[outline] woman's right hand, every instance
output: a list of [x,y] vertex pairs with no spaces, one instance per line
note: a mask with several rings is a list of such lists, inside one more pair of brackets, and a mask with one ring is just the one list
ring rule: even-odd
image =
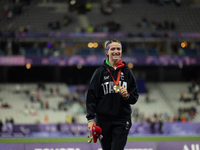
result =
[[92,127],[97,125],[95,124],[94,120],[92,120],[88,122],[88,128],[91,134],[92,134]]

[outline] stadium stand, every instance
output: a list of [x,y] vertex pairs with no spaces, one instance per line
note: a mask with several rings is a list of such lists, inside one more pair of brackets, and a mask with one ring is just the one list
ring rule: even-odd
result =
[[[157,87],[158,85],[158,89],[162,90],[159,92],[163,94],[163,97],[165,97],[171,108],[175,110],[175,112],[179,112],[177,111],[181,108],[189,108],[196,107],[196,110],[199,110],[200,107],[199,102],[200,99],[195,100],[193,96],[192,96],[190,101],[180,101],[180,94],[183,93],[187,94],[191,92],[189,92],[189,88],[191,85],[191,83],[183,83],[185,82],[180,83],[176,84],[178,83],[170,82],[172,83],[164,83],[156,84]],[[190,121],[199,122],[199,113],[195,114],[197,115]],[[175,91],[177,92],[174,92]]]
[[[77,15],[74,14],[76,13],[70,13],[70,18],[74,18],[73,19],[72,23],[68,24],[66,28],[63,23],[63,22],[66,15],[67,5],[66,5],[62,3],[54,4],[56,3],[50,4],[37,4],[32,2],[32,4],[23,7],[23,13],[16,17],[13,17],[12,19],[12,23],[11,23],[13,27],[11,28],[16,32],[20,32],[20,28],[26,28],[28,25],[29,31],[27,32],[33,32],[37,33],[46,32],[50,32],[53,30],[49,28],[48,27],[49,22],[54,21],[58,21],[60,24],[61,31],[64,32],[70,31],[71,32],[75,32],[75,28],[78,23],[77,22]],[[4,31],[8,31],[10,30],[6,27],[9,23],[9,21],[5,20],[4,22],[4,26],[2,26],[2,30]],[[54,30],[57,31],[59,30]],[[64,6],[64,10],[63,8]],[[62,11],[63,9],[63,13]],[[67,27],[67,31],[66,29]]]
[[[66,111],[57,111],[58,109],[58,103],[63,101],[63,96],[57,95],[55,91],[52,95],[50,92],[50,88],[57,89],[55,88],[59,87],[61,95],[69,94],[69,90],[66,85],[61,83],[55,84],[48,83],[47,85],[46,83],[46,90],[40,90],[40,94],[39,99],[38,101],[37,84],[25,84],[21,86],[20,84],[5,84],[1,85],[1,104],[6,103],[10,104],[10,108],[7,108],[1,107],[1,116],[2,120],[6,120],[6,118],[14,118],[16,124],[22,123],[26,124],[35,123],[39,122],[44,123],[44,116],[48,114],[50,123],[51,122],[65,122],[65,118],[67,114]],[[41,106],[42,108],[40,101],[44,101],[44,105],[42,109]],[[30,95],[24,92],[27,90],[30,90]],[[49,103],[47,107],[45,103]],[[17,86],[20,87],[18,91]],[[31,96],[33,96],[33,99],[31,99]]]
[[[85,117],[85,111],[83,110],[85,106],[82,107],[80,102],[84,102],[84,94],[82,98],[79,93],[78,99],[66,102],[65,96],[73,93],[73,95],[77,94],[74,90],[70,89],[66,84],[62,83],[45,83],[46,90],[40,90],[40,100],[37,100],[38,97],[37,92],[37,84],[25,84],[18,88],[19,84],[1,84],[1,106],[4,102],[10,104],[10,108],[5,108],[1,107],[0,112],[0,117],[3,121],[7,119],[13,118],[16,124],[25,124],[46,123],[44,119],[47,115],[49,119],[48,123],[66,123],[66,116],[73,118],[74,116],[77,123],[87,123]],[[139,100],[137,104],[132,106],[133,112],[137,109],[139,110],[139,113],[144,115],[144,121],[151,117],[155,114],[162,114],[163,118],[163,121],[168,122],[179,121],[173,119],[178,116],[178,108],[189,108],[195,106],[197,111],[198,109],[199,111],[200,105],[197,105],[195,101],[189,103],[179,102],[179,92],[187,92],[189,87],[190,83],[186,82],[182,83],[173,82],[169,83],[146,83],[146,88],[150,90],[148,92],[151,97],[149,102],[146,101],[146,93],[140,94]],[[23,91],[23,87],[30,90],[34,98],[33,102]],[[186,121],[193,122],[198,122],[200,118],[198,114],[192,119],[190,118]],[[57,104],[61,103],[64,107],[63,102],[67,104],[64,109],[60,109]],[[42,109],[40,101],[48,102],[48,109],[45,103]],[[58,95],[55,90],[58,86],[60,90],[59,95]],[[51,95],[50,88],[55,89]],[[19,88],[21,90],[15,90]]]
[[[43,3],[40,1],[34,1],[28,5],[23,5],[22,12],[21,14],[17,16],[12,18],[12,29],[18,32],[21,27],[25,27],[28,25],[30,28],[30,32],[81,32],[82,27],[86,31],[89,26],[102,25],[109,21],[113,21],[121,25],[118,31],[127,33],[156,32],[170,32],[174,31],[179,32],[196,32],[200,31],[200,27],[197,25],[200,23],[198,18],[200,14],[199,8],[188,4],[188,1],[183,1],[180,7],[176,7],[173,3],[160,6],[155,4],[151,4],[145,0],[141,0],[139,1],[135,1],[128,3],[122,3],[119,1],[111,4],[114,10],[112,14],[108,15],[103,14],[100,10],[101,6],[100,2],[92,2],[90,11],[89,11],[84,14],[80,14],[75,11],[69,11],[69,4],[66,2],[55,2]],[[48,27],[48,22],[55,21],[55,17],[60,24],[60,28],[57,30],[50,30]],[[2,31],[8,31],[8,25],[11,22],[2,19]],[[72,20],[66,27],[63,25],[64,15],[68,15]],[[144,17],[146,21],[144,26],[144,24]],[[156,26],[160,24],[160,27]],[[1,5],[2,7],[5,5]],[[113,30],[110,31],[113,32]]]
[[[175,7],[173,4],[161,6],[154,4],[150,4],[145,0],[142,0],[138,1],[134,1],[130,3],[113,3],[114,10],[112,14],[110,15],[106,15],[106,16],[96,9],[94,10],[96,11],[91,11],[86,14],[91,25],[100,24],[107,22],[105,21],[113,20],[113,19],[119,23],[121,27],[120,30],[122,32],[138,32],[136,33],[145,32],[156,32],[156,28],[154,27],[152,22],[159,22],[164,26],[165,21],[169,21],[169,23],[174,22],[176,27],[174,31],[181,32],[196,32],[200,30],[197,26],[198,22],[196,22],[196,20],[199,14],[199,9],[194,7],[190,7],[190,5],[188,5],[187,1],[183,2],[182,3],[181,7]],[[148,25],[144,27],[137,27],[137,24],[141,22],[142,18],[146,18],[148,22]],[[169,32],[174,30],[172,29],[164,29],[164,28],[160,30],[158,28],[157,31],[165,32]],[[194,16],[194,19],[193,17],[191,18],[190,16]]]
[[[1,31],[6,32],[26,34],[25,32],[34,33],[46,33],[50,35],[54,33],[59,36],[62,33],[93,32],[116,32],[114,31],[131,34],[129,36],[143,36],[142,33],[147,34],[152,37],[156,36],[156,33],[164,33],[162,34],[171,33],[180,33],[199,32],[200,30],[198,17],[200,13],[198,5],[194,5],[189,1],[183,1],[180,7],[176,7],[173,3],[165,4],[163,6],[143,0],[139,1],[132,1],[128,3],[124,3],[118,0],[114,3],[111,4],[113,11],[110,15],[106,15],[101,12],[101,3],[97,1],[91,1],[91,9],[84,14],[80,14],[76,11],[70,11],[68,2],[60,1],[48,2],[33,0],[28,6],[23,0],[20,4],[22,5],[22,13],[19,15],[14,15],[11,20],[4,18],[1,19]],[[175,52],[169,50],[169,46],[164,46],[167,51],[157,47],[128,47],[131,52],[126,54],[151,56],[166,55],[174,55],[191,56],[200,55],[199,44],[195,43],[198,48],[188,47],[178,50],[176,48]],[[84,47],[76,52],[75,48],[73,48],[72,52],[60,52],[65,51],[64,47],[62,50],[56,50],[53,46],[56,57],[60,51],[59,55],[69,55],[73,54],[88,55],[105,55],[101,50],[92,51]],[[46,47],[35,48],[33,43],[33,47],[23,47],[20,42],[19,47],[21,55],[32,56],[44,56],[45,54]],[[13,6],[14,4],[10,2],[5,3],[1,1],[1,13],[3,14],[5,4]],[[5,51],[0,47],[0,55],[6,55]],[[175,28],[171,30],[171,23],[175,23]],[[162,25],[162,29],[158,29],[157,24]],[[66,17],[69,23],[66,25]],[[94,29],[90,30],[91,26]],[[112,28],[111,31],[107,28]],[[68,51],[71,49],[67,47]],[[132,50],[134,49],[141,49],[139,50]],[[61,42],[59,46],[61,47]],[[152,13],[145,13],[150,12]],[[51,29],[56,28],[58,29]]]

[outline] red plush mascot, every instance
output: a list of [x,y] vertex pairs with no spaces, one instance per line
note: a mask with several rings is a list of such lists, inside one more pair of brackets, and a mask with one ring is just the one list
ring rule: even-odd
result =
[[[95,143],[96,143],[98,138],[102,138],[101,132],[102,134],[102,129],[98,126],[93,126],[92,131],[92,137],[88,142],[89,143],[91,143],[93,138],[93,142]],[[87,137],[89,138],[91,135],[89,136]]]

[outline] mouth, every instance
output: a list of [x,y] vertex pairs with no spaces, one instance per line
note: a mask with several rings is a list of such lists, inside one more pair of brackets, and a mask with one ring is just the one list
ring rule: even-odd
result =
[[120,56],[120,53],[114,53],[116,54],[112,54],[112,56]]

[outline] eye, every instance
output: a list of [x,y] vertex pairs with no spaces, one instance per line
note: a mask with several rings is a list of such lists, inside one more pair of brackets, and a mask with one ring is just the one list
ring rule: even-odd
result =
[[115,50],[115,48],[111,48],[111,50]]
[[119,48],[117,48],[117,50],[122,50]]
[[122,49],[120,48],[113,48],[115,47],[111,48],[110,50],[114,51],[115,49],[120,50]]

